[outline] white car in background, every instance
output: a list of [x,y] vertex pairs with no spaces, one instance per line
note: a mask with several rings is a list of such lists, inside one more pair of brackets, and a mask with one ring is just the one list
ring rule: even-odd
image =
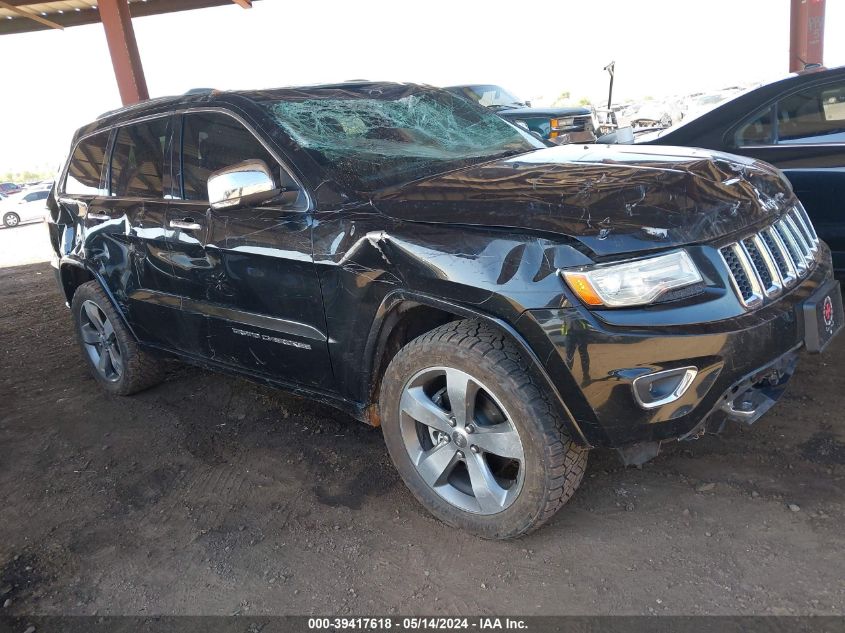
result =
[[49,188],[28,189],[0,200],[0,218],[5,227],[12,228],[22,223],[43,220],[48,209],[46,205],[49,192]]

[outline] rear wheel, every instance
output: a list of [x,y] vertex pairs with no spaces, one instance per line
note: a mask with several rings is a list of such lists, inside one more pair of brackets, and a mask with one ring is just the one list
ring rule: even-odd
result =
[[476,321],[456,321],[421,336],[399,351],[387,368],[382,384],[380,407],[383,431],[389,452],[408,488],[427,509],[446,523],[488,538],[509,538],[528,533],[549,519],[572,495],[582,479],[588,454],[572,442],[542,388],[535,383],[523,356],[500,333]]
[[20,217],[16,213],[12,212],[8,212],[3,215],[3,223],[5,227],[11,228],[17,226],[20,222]]
[[85,360],[94,377],[106,391],[118,395],[127,395],[143,390],[160,382],[164,376],[163,361],[140,348],[101,287],[95,280],[81,285],[75,292],[71,305],[79,343]]

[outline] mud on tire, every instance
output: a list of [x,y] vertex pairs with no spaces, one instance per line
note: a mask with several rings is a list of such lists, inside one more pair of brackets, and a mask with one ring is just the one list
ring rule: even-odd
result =
[[[577,446],[567,434],[564,425],[543,386],[536,382],[525,359],[516,347],[499,332],[489,326],[474,320],[462,320],[449,323],[419,337],[402,348],[389,364],[382,381],[379,405],[383,431],[388,450],[401,476],[415,497],[434,515],[449,525],[463,529],[485,538],[503,539],[517,537],[535,530],[555,514],[571,497],[582,480],[587,462],[587,451]],[[448,386],[435,393],[436,379],[433,387],[413,387],[420,382],[418,376],[459,370],[445,375],[467,375],[484,387],[506,412],[505,416],[517,430],[522,446],[522,481],[515,498],[500,511],[471,511],[444,498],[443,477],[430,486],[432,477],[418,466],[432,450],[448,445],[448,427],[433,432],[432,441],[427,440],[425,430],[420,435],[424,450],[417,454],[408,446],[416,443],[408,421],[406,392],[413,388],[417,394],[427,388],[436,403]],[[483,437],[477,424],[471,435],[455,435],[455,444],[465,445]],[[470,470],[468,459],[475,457],[461,451],[457,454],[466,461],[465,469]],[[440,412],[435,410],[435,424],[439,425]],[[466,499],[458,491],[455,498]]]

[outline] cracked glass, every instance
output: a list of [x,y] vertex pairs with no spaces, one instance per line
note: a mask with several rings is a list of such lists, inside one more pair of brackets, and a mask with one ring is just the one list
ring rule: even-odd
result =
[[333,91],[324,97],[315,92],[302,98],[262,102],[275,121],[296,144],[309,153],[334,181],[360,191],[373,191],[480,162],[545,147],[543,143],[483,108],[447,92],[435,89],[405,87],[397,91]]

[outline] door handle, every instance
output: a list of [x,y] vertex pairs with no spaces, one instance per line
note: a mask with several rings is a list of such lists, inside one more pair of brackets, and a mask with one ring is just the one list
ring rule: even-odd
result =
[[186,218],[183,220],[171,220],[169,223],[170,227],[179,229],[188,230],[199,230],[202,228],[200,224],[195,222],[190,218]]
[[108,220],[112,219],[110,215],[105,214],[95,213],[88,213],[87,216],[89,219],[96,220]]

